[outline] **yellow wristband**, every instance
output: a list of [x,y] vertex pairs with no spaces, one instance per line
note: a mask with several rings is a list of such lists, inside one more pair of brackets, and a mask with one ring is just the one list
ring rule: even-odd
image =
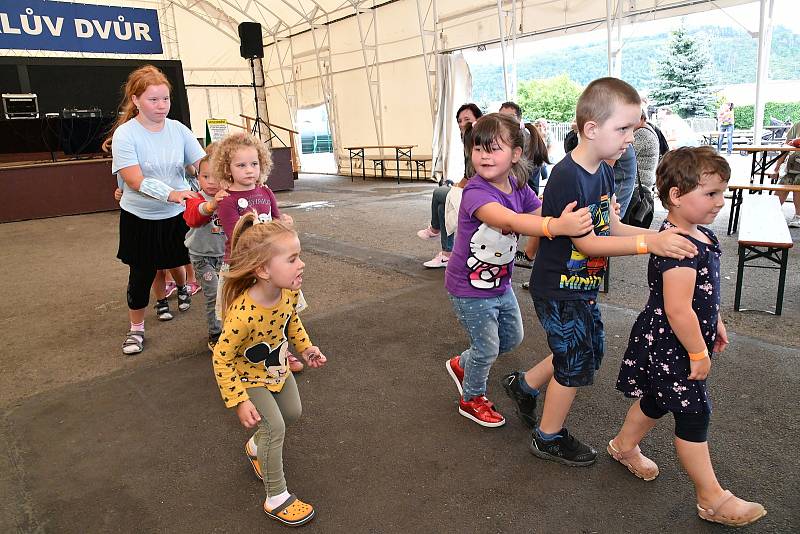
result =
[[552,219],[552,216],[548,216],[543,218],[542,225],[542,232],[548,239],[552,240],[555,236],[550,232],[549,227],[550,220]]
[[688,353],[689,359],[693,361],[699,361],[705,359],[709,357],[708,351],[709,350],[705,349],[701,352],[695,353]]
[[636,250],[637,254],[648,254],[648,248],[644,233],[636,236]]

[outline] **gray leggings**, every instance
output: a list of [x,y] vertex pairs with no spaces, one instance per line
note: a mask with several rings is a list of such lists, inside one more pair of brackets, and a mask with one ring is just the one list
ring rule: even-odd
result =
[[221,329],[221,325],[215,311],[219,278],[218,274],[222,264],[222,257],[200,256],[190,253],[189,254],[190,259],[195,271],[196,278],[200,284],[206,301],[206,311],[208,331],[209,337],[220,335]]
[[286,427],[296,421],[301,416],[302,408],[295,377],[290,373],[280,393],[272,393],[265,387],[258,387],[248,388],[247,392],[252,402],[262,417],[254,436],[257,447],[257,454],[260,465],[267,497],[275,496],[287,490],[286,482],[283,469],[282,452]]

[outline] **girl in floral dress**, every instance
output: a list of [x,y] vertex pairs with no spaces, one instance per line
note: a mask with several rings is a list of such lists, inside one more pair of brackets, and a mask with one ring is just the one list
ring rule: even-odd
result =
[[720,244],[711,230],[701,225],[711,224],[724,205],[723,195],[730,177],[730,168],[725,160],[709,147],[675,149],[666,155],[657,169],[656,183],[660,199],[669,212],[661,230],[676,226],[698,247],[696,257],[679,260],[651,255],[648,270],[650,293],[647,305],[634,324],[622,363],[616,387],[627,396],[638,399],[629,410],[622,428],[608,444],[608,453],[638,477],[648,481],[658,477],[658,466],[640,452],[639,443],[663,415],[671,412],[675,420],[675,445],[679,459],[695,486],[698,516],[703,519],[732,526],[741,526],[758,520],[767,513],[761,504],[742,500],[722,488],[716,478],[710,459],[707,438],[711,407],[706,381],[711,368],[710,354],[722,352],[728,343],[726,330],[719,316],[720,290]]

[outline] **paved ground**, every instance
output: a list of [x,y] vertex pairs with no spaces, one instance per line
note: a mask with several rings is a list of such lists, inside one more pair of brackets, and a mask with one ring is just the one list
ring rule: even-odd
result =
[[[464,346],[465,337],[453,316],[442,285],[443,271],[425,271],[419,264],[436,253],[436,245],[413,236],[428,218],[431,184],[351,180],[340,177],[302,175],[295,191],[277,194],[298,223],[307,267],[304,289],[310,304],[303,319],[314,340],[331,358],[328,367],[299,375],[305,415],[288,433],[285,460],[290,489],[316,505],[319,515],[307,532],[708,532],[720,530],[695,518],[690,485],[676,462],[667,421],[644,444],[663,470],[656,482],[644,483],[602,454],[595,467],[570,469],[536,459],[527,452],[527,435],[496,382],[503,372],[532,364],[548,352],[528,296],[518,288],[528,271],[517,271],[515,278],[527,330],[524,345],[495,364],[488,393],[510,417],[501,429],[483,429],[456,414],[456,390],[444,370],[444,359]],[[115,260],[117,213],[103,213],[0,225],[0,240],[5,248],[0,264],[6,276],[0,312],[3,351],[0,356],[0,494],[0,532],[281,532],[259,509],[263,493],[241,450],[247,434],[217,396],[204,339],[202,301],[170,323],[158,323],[149,315],[146,352],[127,359],[118,350],[126,327],[124,299],[125,268]],[[733,343],[711,372],[715,405],[710,444],[720,480],[734,492],[764,502],[770,514],[750,532],[796,532],[800,528],[797,467],[791,453],[798,443],[800,282],[797,253],[793,250],[782,317],[732,312],[736,241],[724,235],[727,213],[714,226],[723,243],[724,309]],[[581,392],[568,423],[574,432],[600,449],[621,422],[628,403],[612,389],[629,330],[646,297],[644,258],[614,259],[610,293],[601,298],[608,339],[607,356],[596,385]],[[773,272],[748,272],[745,296],[749,305],[768,307],[775,298]]]

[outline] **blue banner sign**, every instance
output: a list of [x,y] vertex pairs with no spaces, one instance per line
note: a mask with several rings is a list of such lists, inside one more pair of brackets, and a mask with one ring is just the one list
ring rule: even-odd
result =
[[153,9],[118,7],[39,0],[1,0],[0,5],[0,49],[44,50],[128,54],[162,54],[162,47],[157,11]]

